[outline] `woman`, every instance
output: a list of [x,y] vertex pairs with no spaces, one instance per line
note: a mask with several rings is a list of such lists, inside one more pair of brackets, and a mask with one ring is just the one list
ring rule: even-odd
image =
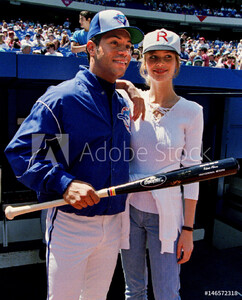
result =
[[67,34],[63,34],[62,39],[60,43],[60,46],[63,47],[70,48],[71,43],[68,35]]
[[[132,124],[131,144],[134,157],[130,164],[130,180],[136,180],[156,173],[167,172],[172,170],[201,163],[201,148],[203,125],[203,118],[202,107],[196,103],[185,99],[176,94],[173,87],[172,81],[179,71],[180,37],[174,33],[165,29],[161,29],[147,34],[144,39],[143,46],[143,53],[144,57],[140,71],[150,87],[149,91],[139,91],[145,100],[146,108],[145,120],[141,119]],[[183,186],[183,195],[180,186],[146,192],[131,194],[128,200],[127,208],[130,212],[129,245],[123,243],[124,248],[121,252],[126,285],[126,299],[136,300],[141,299],[147,299],[147,284],[146,247],[148,247],[154,296],[156,300],[171,300],[180,299],[179,293],[180,283],[179,277],[180,265],[188,261],[193,250],[193,228],[196,204],[198,197],[198,183]],[[183,196],[184,198],[184,218],[183,215]]]
[[0,51],[3,52],[8,50],[9,48],[9,47],[4,41],[4,34],[2,33],[0,33]]

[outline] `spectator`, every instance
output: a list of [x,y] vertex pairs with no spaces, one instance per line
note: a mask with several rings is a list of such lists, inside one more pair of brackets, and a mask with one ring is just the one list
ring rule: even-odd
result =
[[30,33],[32,37],[34,34],[34,26],[29,24],[29,26],[27,26],[26,33]]
[[72,38],[71,39],[71,49],[72,53],[76,53],[78,55],[76,56],[81,56],[86,55],[86,50],[87,36],[89,29],[90,23],[94,15],[92,12],[88,11],[81,11],[79,17],[79,22],[82,29],[75,32],[74,33]]
[[36,35],[34,36],[34,40],[36,40],[38,35],[39,38],[40,36],[40,40],[44,43],[45,43],[45,38],[43,34],[43,30],[40,28],[39,27],[36,31]]
[[229,50],[230,49],[230,45],[229,45],[228,41],[224,41],[223,47],[225,50]]
[[3,30],[7,31],[8,33],[8,26],[7,22],[3,20],[3,25],[2,26]]
[[32,46],[32,43],[30,39],[31,39],[31,34],[30,33],[26,33],[25,37],[22,41],[21,39],[21,44],[27,44],[31,46]]
[[220,53],[220,49],[219,45],[215,45],[215,53],[216,55],[219,51]]
[[216,67],[216,63],[217,64],[215,60],[214,53],[213,52],[209,52],[208,54],[209,62],[209,67]]
[[47,31],[46,36],[48,40],[50,34],[51,36],[53,34],[54,37],[54,31],[52,27],[50,26]]
[[55,38],[54,34],[51,30],[48,34],[48,37],[45,41],[45,45],[50,42],[54,42]]
[[44,24],[42,30],[41,34],[42,34],[44,38],[47,38],[48,34],[48,28],[47,24]]
[[221,56],[220,52],[217,52],[214,57],[214,59],[216,63],[217,66],[219,60],[221,57]]
[[59,40],[60,42],[62,39],[61,31],[56,29],[55,29],[54,33],[55,39]]
[[185,49],[185,44],[183,44],[181,45],[180,60],[182,65],[185,65],[189,58],[189,56]]
[[7,41],[8,35],[8,30],[4,29],[2,29],[2,32],[4,36],[3,35],[3,40],[6,44]]
[[57,56],[62,57],[63,55],[62,53],[55,51],[55,44],[53,42],[49,42],[46,44],[46,48],[47,52],[46,51],[45,55],[50,56]]
[[4,34],[2,33],[0,33],[0,50],[1,52],[5,52],[5,51],[9,50],[9,46],[4,42]]
[[55,46],[55,50],[57,53],[61,53],[59,49],[60,47],[60,41],[57,39],[56,38],[53,42]]
[[239,56],[238,57],[238,61],[237,59],[238,65],[238,70],[242,70],[242,53],[241,51]]
[[193,49],[192,46],[190,46],[186,49],[185,50],[188,54],[189,55],[192,51],[193,53]]
[[132,53],[131,61],[139,61],[141,58],[141,54],[139,50],[140,49],[134,49]]
[[5,43],[11,48],[13,47],[15,34],[14,31],[9,31],[8,34],[8,36]]
[[197,45],[196,49],[201,49],[199,48],[204,47],[208,49],[209,49],[209,46],[206,42],[204,37],[199,37],[199,41]]
[[183,32],[181,35],[181,44],[186,43],[188,38],[188,33],[187,32]]
[[31,45],[26,43],[24,43],[21,45],[21,49],[20,53],[25,54],[30,54],[31,52]]
[[207,51],[207,48],[202,46],[203,47],[200,47],[198,52],[200,56],[201,56],[203,61],[203,65],[201,66],[209,67],[209,58],[207,54],[206,55]]
[[226,50],[226,51],[222,53],[222,56],[227,59],[228,59],[228,55],[230,54],[230,51]]
[[60,47],[66,48],[70,48],[71,43],[68,35],[66,34],[65,33],[62,37],[62,39],[60,43]]
[[34,47],[41,48],[45,47],[45,44],[42,37],[40,33],[37,33],[35,37],[37,38],[32,42],[32,46]]
[[21,49],[21,43],[18,37],[16,35],[14,38],[14,41],[12,45],[12,49],[16,50]]
[[193,61],[193,66],[199,66],[199,67],[203,65],[203,61],[201,56],[197,55],[197,57],[196,55]]
[[68,17],[67,19],[66,17],[65,23],[64,21],[63,26],[65,29],[69,29],[70,28],[70,24],[71,24]]
[[227,57],[225,56],[221,56],[218,61],[217,65],[215,66],[218,68],[225,68],[224,64],[227,60]]
[[242,39],[240,39],[240,41],[237,46],[237,49],[238,53],[242,53]]
[[197,55],[196,52],[192,51],[189,55],[189,58],[187,62],[186,61],[186,66],[193,66],[193,63],[194,59],[196,56]]
[[224,63],[224,68],[229,69],[235,69],[235,63],[233,62],[234,56],[231,54],[229,54],[226,61]]
[[186,47],[188,48],[192,48],[192,52],[194,49],[194,40],[190,38],[189,38],[186,43]]

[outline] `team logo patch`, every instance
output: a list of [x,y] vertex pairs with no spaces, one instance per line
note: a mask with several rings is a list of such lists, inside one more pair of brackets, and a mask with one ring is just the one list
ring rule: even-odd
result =
[[113,18],[116,20],[117,20],[117,22],[122,24],[125,25],[126,25],[127,21],[127,19],[124,15],[118,14]]
[[125,127],[130,134],[131,134],[131,126],[130,109],[127,107],[123,107],[120,114],[119,112],[117,115],[118,120],[119,119],[122,120],[125,126]]

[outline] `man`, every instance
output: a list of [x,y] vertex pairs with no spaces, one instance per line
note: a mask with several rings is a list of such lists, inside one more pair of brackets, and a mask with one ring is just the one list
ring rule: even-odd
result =
[[185,49],[185,44],[183,44],[181,45],[180,60],[182,65],[185,65],[189,58],[189,56]]
[[31,37],[30,33],[26,33],[25,38],[21,40],[21,45],[26,44],[30,46],[31,47],[32,47],[32,43],[31,39],[30,41]]
[[21,45],[21,52],[19,53],[26,54],[30,54],[31,52],[31,45],[30,45],[26,43],[25,43]]
[[212,52],[208,52],[209,63],[209,67],[216,67],[217,62],[216,64],[214,53],[211,51]]
[[47,247],[48,300],[82,299],[95,300],[102,300],[106,298],[116,264],[122,235],[121,213],[125,208],[126,195],[121,195],[100,200],[95,190],[127,182],[129,175],[129,155],[130,124],[129,109],[125,101],[115,90],[115,83],[116,79],[123,76],[131,59],[131,45],[141,42],[143,38],[143,34],[138,28],[129,26],[127,19],[121,12],[114,10],[106,10],[100,12],[93,18],[88,35],[87,49],[90,57],[90,66],[89,70],[83,67],[72,80],[68,80],[54,87],[50,87],[44,95],[38,99],[30,114],[23,123],[15,136],[6,149],[6,154],[19,181],[37,191],[39,201],[47,201],[63,197],[69,205],[48,210],[46,235]]
[[43,38],[42,38],[41,34],[37,33],[35,37],[36,37],[32,44],[33,44],[33,47],[42,48],[46,47],[45,46],[45,43]]
[[205,47],[200,47],[198,53],[202,58],[203,61],[203,65],[201,66],[208,67],[209,67],[209,58],[207,54],[207,48]]
[[81,11],[79,17],[79,22],[82,29],[74,32],[73,36],[71,39],[71,49],[72,53],[76,53],[78,57],[79,56],[86,56],[86,52],[87,36],[89,29],[90,23],[94,15],[94,13],[87,11]]

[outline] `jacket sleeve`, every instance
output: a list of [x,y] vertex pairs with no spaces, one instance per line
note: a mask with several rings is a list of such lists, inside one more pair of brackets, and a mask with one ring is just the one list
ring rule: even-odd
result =
[[61,125],[58,119],[61,119],[61,105],[51,102],[52,104],[48,106],[48,101],[42,101],[40,98],[33,107],[31,112],[19,129],[5,150],[5,153],[17,179],[26,186],[34,190],[39,193],[50,194],[57,194],[61,197],[74,177],[66,171],[67,169],[68,158],[63,155],[62,146],[69,146],[62,143],[63,137],[61,130]]

